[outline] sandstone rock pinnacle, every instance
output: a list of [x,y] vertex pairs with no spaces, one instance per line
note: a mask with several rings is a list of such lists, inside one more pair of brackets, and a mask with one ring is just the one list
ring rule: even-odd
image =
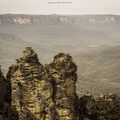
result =
[[16,64],[11,66],[7,75],[7,77],[11,82],[11,90],[12,106],[13,106],[17,109],[19,116],[19,120],[71,120],[78,120],[77,110],[76,108],[77,100],[76,87],[75,85],[77,80],[77,76],[76,71],[77,71],[77,67],[73,61],[71,56],[68,54],[61,53],[55,56],[53,62],[47,65],[43,66],[39,61],[37,55],[31,48],[32,47],[26,47],[25,51],[24,52],[24,56],[19,59],[16,60]]
[[[11,67],[9,72],[8,75],[11,77],[12,91],[12,105],[15,106],[19,114],[19,119],[22,120],[27,120],[31,118],[33,119],[44,120],[44,118],[49,119],[47,120],[52,120],[52,114],[51,110],[53,106],[52,99],[52,86],[48,79],[46,80],[45,76],[45,72],[42,65],[39,62],[37,55],[31,48],[32,47],[26,47],[25,52],[24,50],[24,55],[22,58],[18,59],[17,60],[16,65],[13,65],[13,67]],[[10,72],[13,75],[9,75]]]
[[77,80],[77,76],[76,71],[77,71],[77,67],[73,61],[71,56],[68,54],[60,53],[54,57],[54,61],[49,65],[50,67],[49,69],[51,73],[54,84],[53,83],[54,94],[53,92],[54,97],[55,111],[56,113],[55,120],[77,120],[76,107],[75,109],[77,95],[76,94],[76,88],[75,84]]

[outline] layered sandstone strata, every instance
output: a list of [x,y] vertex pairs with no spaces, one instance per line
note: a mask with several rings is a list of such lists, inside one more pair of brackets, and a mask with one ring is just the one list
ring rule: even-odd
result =
[[77,68],[76,64],[73,61],[72,57],[68,54],[61,53],[57,55],[54,58],[53,62],[49,65],[49,69],[52,76],[53,82],[53,91],[54,89],[53,99],[55,106],[55,110],[56,114],[55,116],[55,120],[77,120],[77,116],[76,101],[77,103],[76,86],[75,86],[77,79],[77,73],[76,75]]
[[7,77],[11,82],[11,92],[12,106],[13,106],[17,109],[19,116],[19,120],[32,120],[30,119],[37,120],[77,120],[78,118],[76,105],[77,105],[76,85],[77,77],[76,70],[77,72],[77,67],[73,61],[72,57],[68,54],[61,53],[55,56],[53,62],[47,65],[43,66],[39,61],[37,55],[31,48],[32,47],[26,47],[25,51],[24,52],[24,56],[19,59],[16,60],[16,64],[11,66],[7,75]]
[[17,110],[19,114],[19,119],[21,120],[35,119],[42,120],[46,119],[47,120],[52,120],[53,118],[53,112],[52,114],[53,104],[52,98],[53,88],[50,79],[48,79],[46,72],[42,65],[40,63],[38,59],[37,55],[30,47],[26,47],[25,52],[24,50],[24,55],[22,58],[18,59],[17,60],[16,64],[11,67],[9,72],[8,75],[11,81],[12,97],[12,104]]

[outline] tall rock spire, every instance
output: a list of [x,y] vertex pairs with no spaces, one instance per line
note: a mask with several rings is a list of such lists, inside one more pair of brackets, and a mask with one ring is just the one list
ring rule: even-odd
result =
[[55,120],[75,120],[79,119],[77,118],[76,101],[77,103],[76,87],[75,85],[77,80],[77,76],[76,71],[77,71],[77,67],[73,61],[71,56],[68,54],[60,53],[54,57],[54,61],[50,64],[50,70],[54,84],[53,85],[54,92],[53,97],[54,95],[55,112],[56,112],[55,116]]
[[[43,120],[52,120],[52,110],[51,110],[53,106],[52,97],[52,91],[53,91],[50,79],[46,79],[45,72],[44,68],[43,70],[43,65],[40,64],[36,53],[30,48],[32,47],[26,47],[25,52],[24,50],[24,55],[22,58],[18,59],[16,65],[13,65],[8,74],[8,76],[11,76],[12,92],[12,105],[15,106],[19,114],[19,119],[21,120],[25,120],[25,119],[29,120],[30,118],[34,119]],[[12,73],[12,75],[9,75],[9,73]],[[15,72],[10,72],[13,70]],[[13,69],[16,68],[16,70]],[[44,119],[45,118],[47,119]]]
[[12,94],[11,92],[12,100],[12,106],[13,106],[17,109],[19,116],[19,120],[32,120],[30,119],[37,120],[78,120],[77,110],[76,106],[77,100],[76,87],[75,85],[77,80],[77,76],[76,71],[77,71],[77,67],[73,61],[71,56],[68,54],[61,53],[55,56],[53,62],[47,65],[43,66],[39,61],[37,55],[31,48],[32,47],[26,47],[25,51],[24,52],[24,56],[19,59],[17,59],[16,64],[11,66],[7,75],[7,77],[11,82],[11,88]]

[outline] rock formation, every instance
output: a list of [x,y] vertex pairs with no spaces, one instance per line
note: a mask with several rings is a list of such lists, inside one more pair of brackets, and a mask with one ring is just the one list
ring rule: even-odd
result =
[[53,114],[52,115],[53,103],[52,98],[53,88],[50,79],[49,80],[46,73],[45,75],[45,70],[44,70],[42,65],[39,62],[37,55],[30,47],[26,47],[26,50],[24,51],[24,55],[22,58],[18,59],[16,65],[12,65],[9,70],[8,75],[11,80],[12,88],[12,104],[17,110],[19,114],[19,119],[22,120],[27,120],[32,118],[33,119],[37,119],[44,120],[44,119],[48,120],[52,120]]
[[11,88],[10,81],[6,80],[3,75],[1,71],[1,66],[0,69],[0,120],[14,120],[18,119],[18,115],[16,110],[12,107],[11,106],[11,96],[10,98],[11,94]]
[[77,71],[77,67],[73,61],[71,56],[68,54],[60,53],[54,57],[54,61],[49,65],[49,70],[51,74],[53,81],[53,89],[54,91],[53,95],[53,99],[55,107],[55,110],[56,114],[54,118],[56,119],[54,120],[77,120],[76,102],[77,102],[76,88],[75,84],[77,80],[77,76],[76,71]]
[[30,47],[26,47],[24,52],[24,56],[16,60],[16,64],[12,65],[9,69],[6,79],[4,78],[0,68],[0,90],[3,92],[0,92],[0,120],[104,120],[120,120],[120,97],[113,94],[104,95],[96,99],[95,100],[91,94],[86,94],[79,99],[76,93],[76,86],[75,86],[77,79],[77,67],[72,58],[69,54],[60,53],[54,57],[53,62],[44,66],[39,62],[37,55]]
[[4,103],[9,103],[10,105],[10,82],[7,81],[4,77],[1,71],[1,65],[0,67],[0,92],[1,90],[0,95],[0,107],[2,107]]
[[75,85],[77,80],[77,76],[76,71],[77,71],[77,67],[73,61],[71,56],[68,54],[61,53],[55,56],[54,60],[51,64],[43,66],[39,61],[37,55],[31,48],[32,47],[26,47],[25,51],[24,52],[24,56],[17,60],[16,64],[11,66],[7,75],[7,77],[11,82],[11,87],[12,95],[11,93],[12,102],[12,106],[13,106],[17,109],[19,116],[19,120],[27,120],[31,119],[36,120],[76,120],[78,119],[77,115],[76,102],[77,97],[76,93],[76,89]]

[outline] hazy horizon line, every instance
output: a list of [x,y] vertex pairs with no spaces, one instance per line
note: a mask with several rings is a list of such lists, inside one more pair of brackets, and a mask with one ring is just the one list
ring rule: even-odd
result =
[[85,15],[111,15],[120,16],[120,14],[116,14],[108,13],[97,13],[83,14],[58,14],[60,13],[56,14],[52,13],[46,14],[37,14],[33,13],[35,14],[30,13],[32,14],[28,13],[0,13],[0,15],[39,15],[37,16],[42,15],[66,15],[71,16],[76,15],[77,16],[82,15],[80,16]]

